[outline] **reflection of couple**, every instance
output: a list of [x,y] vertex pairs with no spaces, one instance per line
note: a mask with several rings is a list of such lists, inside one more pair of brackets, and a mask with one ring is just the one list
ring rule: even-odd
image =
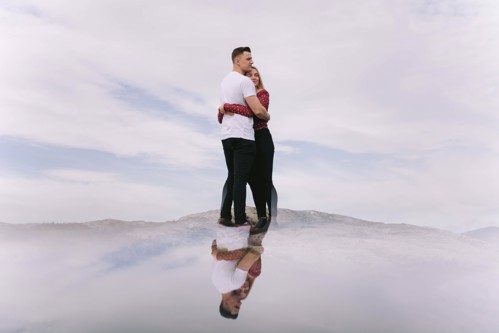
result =
[[[254,67],[250,47],[240,47],[233,50],[232,55],[233,69],[223,80],[221,84],[221,101],[222,105],[219,109],[218,119],[222,127],[222,143],[228,171],[227,179],[224,185],[219,223],[228,226],[233,225],[232,221],[231,206],[234,201],[235,225],[242,225],[248,222],[245,211],[246,203],[246,184],[249,183],[253,196],[258,217],[257,227],[261,227],[270,221],[271,217],[276,216],[277,194],[273,186],[272,177],[274,150],[274,144],[267,123],[270,117],[267,111],[269,103],[269,93],[265,90],[258,70]],[[267,205],[270,213],[267,218]]]
[[[250,226],[246,225],[234,228],[218,225],[217,228],[217,239],[213,241],[211,249],[215,260],[212,272],[212,282],[220,293],[222,298],[219,309],[222,316],[226,318],[237,319],[242,302],[249,294],[253,286],[254,281],[261,274],[261,254],[263,253],[262,240],[266,233],[265,231],[252,229],[250,233]],[[269,227],[266,224],[265,230]]]

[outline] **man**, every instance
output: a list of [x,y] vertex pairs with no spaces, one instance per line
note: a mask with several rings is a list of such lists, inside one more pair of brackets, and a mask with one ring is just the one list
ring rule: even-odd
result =
[[[231,225],[232,216],[231,211],[232,202],[226,198],[233,198],[234,203],[235,225],[241,225],[246,223],[245,207],[246,203],[246,187],[256,151],[254,139],[253,119],[236,114],[227,113],[224,117],[222,123],[222,141],[228,172],[228,176],[224,186],[227,190],[223,197],[219,223],[225,225]],[[238,47],[232,51],[233,70],[222,80],[220,97],[222,106],[224,103],[247,105],[257,117],[269,121],[270,116],[257,97],[254,83],[244,74],[250,71],[253,63],[250,47]]]

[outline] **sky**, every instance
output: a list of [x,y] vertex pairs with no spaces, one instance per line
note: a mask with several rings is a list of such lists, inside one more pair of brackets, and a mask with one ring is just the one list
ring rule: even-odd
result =
[[499,4],[494,0],[441,0],[277,1],[123,1],[1,0],[0,5],[0,163],[0,221],[10,223],[47,222],[78,222],[110,218],[129,220],[164,221],[219,207],[226,170],[216,117],[220,80],[231,70],[230,53],[237,46],[251,46],[253,57],[270,94],[270,128],[276,147],[273,176],[280,207],[299,210],[315,210],[388,223],[408,223],[462,232],[491,225],[499,226],[499,169]]

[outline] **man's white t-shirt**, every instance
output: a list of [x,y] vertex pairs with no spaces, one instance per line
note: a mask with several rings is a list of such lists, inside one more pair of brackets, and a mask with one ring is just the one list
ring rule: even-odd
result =
[[[239,259],[235,260],[215,260],[212,269],[212,283],[220,293],[226,293],[230,291],[238,289],[244,284],[248,272],[237,268],[237,264],[239,263]],[[249,226],[233,227],[226,227],[221,225],[217,225],[216,234],[217,232],[217,247],[220,249],[234,250],[248,247]]]
[[[222,105],[226,103],[243,105],[247,106],[245,98],[251,96],[256,96],[256,90],[252,81],[247,77],[237,72],[231,71],[222,81],[220,99]],[[224,115],[222,122],[221,137],[222,140],[229,138],[241,138],[254,141],[253,118],[246,117],[235,113],[233,116]]]

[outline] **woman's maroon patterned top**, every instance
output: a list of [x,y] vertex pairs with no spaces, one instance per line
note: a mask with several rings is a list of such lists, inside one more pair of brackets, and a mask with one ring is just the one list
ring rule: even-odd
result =
[[[224,106],[224,111],[234,113],[244,116],[249,117],[253,117],[253,113],[250,108],[242,105],[225,103]],[[269,93],[264,88],[257,93],[257,96],[261,104],[268,110],[269,104]],[[264,128],[268,128],[268,122],[257,117],[254,117],[254,125],[253,127],[255,131],[260,130]],[[218,119],[219,123],[222,123],[223,115],[222,113],[218,112]]]
[[251,267],[248,272],[249,275],[256,278],[257,277],[261,274],[262,265],[261,258],[261,256]]

